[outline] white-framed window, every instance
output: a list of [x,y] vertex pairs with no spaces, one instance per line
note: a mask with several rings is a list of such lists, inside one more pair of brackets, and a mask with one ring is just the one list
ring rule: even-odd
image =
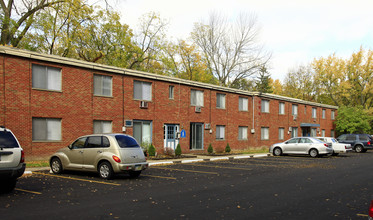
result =
[[94,78],[94,95],[103,96],[112,96],[112,78],[111,76],[101,75],[96,75],[95,73]]
[[140,81],[134,81],[134,99],[138,100],[151,101],[152,99],[152,83],[148,82]]
[[32,118],[32,140],[35,141],[59,141],[62,139],[61,136],[61,119],[55,118]]
[[322,129],[322,137],[325,137],[325,129]]
[[317,116],[317,109],[316,108],[312,108],[312,118],[316,118]]
[[225,99],[226,95],[224,94],[217,93],[216,95],[217,99],[216,104],[216,108],[225,109]]
[[333,109],[331,112],[331,119],[334,120],[335,118],[335,111]]
[[322,118],[325,119],[326,117],[326,110],[324,108],[322,111]]
[[93,123],[93,132],[94,134],[107,133],[112,133],[112,121],[98,120],[94,120]]
[[133,135],[134,137],[141,146],[146,146],[151,144],[152,142],[152,121],[138,120],[134,120],[133,123]]
[[293,104],[292,107],[292,115],[298,115],[298,105]]
[[174,99],[174,86],[170,85],[169,88],[169,99]]
[[269,140],[269,128],[267,127],[262,127],[261,130],[261,140]]
[[191,89],[191,105],[194,106],[204,106],[204,93],[203,91]]
[[62,84],[61,69],[59,68],[52,67],[34,64],[32,66],[32,87],[38,89],[42,89],[56,91],[61,91]]
[[317,129],[315,128],[311,128],[311,137],[316,137],[317,135]]
[[279,105],[279,114],[284,115],[285,113],[285,103],[284,102],[280,102]]
[[225,139],[225,126],[223,125],[217,125],[216,128],[216,139],[223,139],[221,140]]
[[248,98],[243,97],[239,97],[239,111],[248,111]]
[[261,103],[261,112],[265,113],[269,113],[269,100],[262,100]]
[[238,139],[241,140],[247,140],[248,138],[248,127],[246,126],[239,126],[238,135]]
[[298,137],[298,127],[292,127],[291,132],[291,137],[293,138],[294,137]]
[[278,130],[279,134],[279,138],[278,136],[279,140],[284,140],[284,134],[285,128],[280,127]]

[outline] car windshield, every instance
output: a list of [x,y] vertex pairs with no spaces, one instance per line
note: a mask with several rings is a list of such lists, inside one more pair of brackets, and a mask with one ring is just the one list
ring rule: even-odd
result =
[[19,147],[18,143],[14,137],[11,132],[7,131],[0,131],[0,148],[17,148]]
[[122,148],[135,148],[140,147],[135,139],[131,137],[123,135],[116,135],[115,137],[121,149]]

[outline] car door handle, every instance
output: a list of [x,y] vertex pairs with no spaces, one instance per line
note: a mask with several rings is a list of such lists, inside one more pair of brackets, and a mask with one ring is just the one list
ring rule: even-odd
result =
[[80,151],[78,152],[82,154],[83,152],[84,151]]
[[98,150],[97,153],[102,153],[102,151],[100,150]]

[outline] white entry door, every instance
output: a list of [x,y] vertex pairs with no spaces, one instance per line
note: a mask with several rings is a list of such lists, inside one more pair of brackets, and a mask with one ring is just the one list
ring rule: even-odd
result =
[[179,125],[175,124],[165,124],[164,127],[164,147],[165,151],[170,150],[174,151],[179,143],[179,139],[177,138],[177,134],[179,131]]

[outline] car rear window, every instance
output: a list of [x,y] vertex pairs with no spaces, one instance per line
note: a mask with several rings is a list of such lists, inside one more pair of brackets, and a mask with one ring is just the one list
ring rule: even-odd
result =
[[16,140],[11,132],[7,131],[0,131],[0,148],[19,148],[18,142]]
[[121,148],[135,148],[140,147],[135,139],[131,137],[122,135],[116,135],[115,137],[118,143]]

